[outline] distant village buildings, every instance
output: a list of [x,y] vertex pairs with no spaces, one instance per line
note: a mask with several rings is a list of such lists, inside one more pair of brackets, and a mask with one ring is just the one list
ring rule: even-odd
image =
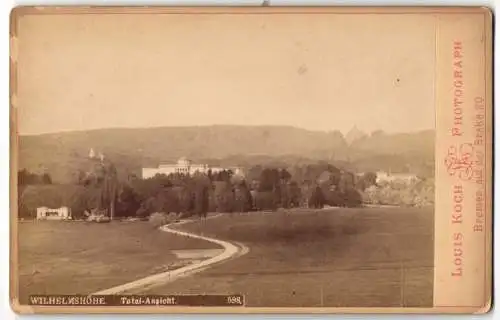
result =
[[214,173],[220,172],[224,170],[231,170],[236,175],[243,175],[243,170],[239,167],[226,167],[226,168],[210,166],[207,164],[195,164],[190,161],[184,157],[182,157],[176,163],[172,164],[162,164],[156,168],[142,168],[142,178],[145,179],[151,178],[158,174],[162,174],[166,175],[173,174],[188,174],[192,175],[196,173],[202,173],[206,174],[210,171]]
[[398,182],[407,184],[411,184],[416,182],[420,180],[417,176],[417,175],[410,173],[388,173],[384,171],[378,171],[380,172],[376,172],[377,178],[376,180],[377,184],[385,182]]

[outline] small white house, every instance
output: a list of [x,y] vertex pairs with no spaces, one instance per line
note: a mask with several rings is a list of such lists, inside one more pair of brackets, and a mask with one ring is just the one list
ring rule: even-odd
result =
[[63,207],[55,209],[50,208],[46,207],[40,207],[38,208],[37,209],[37,220],[66,220],[71,219],[71,209],[67,207]]

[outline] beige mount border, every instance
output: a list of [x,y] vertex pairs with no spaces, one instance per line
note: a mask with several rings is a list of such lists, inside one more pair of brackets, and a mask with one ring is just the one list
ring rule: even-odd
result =
[[[473,64],[477,58],[482,56],[483,68],[474,71],[481,73],[484,82],[473,84],[484,96],[486,114],[485,137],[485,210],[484,234],[482,240],[476,243],[476,247],[469,247],[469,263],[473,263],[478,268],[484,268],[482,280],[474,277],[475,281],[480,280],[474,288],[474,294],[483,293],[481,303],[475,303],[469,306],[465,302],[454,306],[442,306],[430,308],[253,308],[249,307],[241,308],[168,307],[164,308],[136,307],[131,308],[115,307],[49,307],[20,305],[17,298],[17,286],[18,272],[16,267],[18,259],[17,252],[17,174],[11,174],[10,189],[11,208],[10,212],[11,222],[10,226],[11,232],[10,244],[11,254],[10,292],[12,309],[19,313],[160,313],[298,313],[302,314],[309,313],[483,313],[489,311],[491,306],[492,224],[492,101],[492,14],[489,8],[471,7],[268,7],[99,7],[91,6],[69,7],[18,7],[11,12],[10,44],[11,48],[10,67],[11,153],[11,173],[17,172],[17,102],[16,98],[17,88],[17,27],[20,20],[27,15],[61,15],[104,14],[202,14],[218,15],[223,14],[271,14],[275,15],[292,14],[329,14],[333,15],[348,14],[383,14],[404,15],[411,14],[432,15],[439,19],[462,19],[464,23],[460,30],[464,31],[471,26],[479,33],[469,35],[465,42],[481,36],[482,47],[475,46],[475,56],[466,57]],[[435,71],[438,77],[436,101],[446,102],[447,89],[450,85],[449,80],[439,77],[443,63],[450,63],[452,56],[441,58]],[[437,118],[437,133],[440,144],[450,139],[439,130],[448,120]],[[448,215],[449,204],[445,203],[441,206],[441,198],[437,197],[436,216]],[[446,35],[439,34],[439,46],[451,40],[446,37],[459,37],[463,35],[449,29]],[[447,235],[446,222],[436,222],[441,229],[436,229],[439,235]],[[449,253],[449,247],[436,246],[436,256]],[[441,166],[443,150],[438,148],[436,155],[436,166]],[[472,295],[467,287],[458,285],[460,295]],[[452,185],[444,185],[437,178],[438,188],[450,189]],[[437,105],[438,111],[444,110],[445,105]],[[446,290],[441,290],[439,295],[446,295]],[[458,294],[447,289],[449,294]]]

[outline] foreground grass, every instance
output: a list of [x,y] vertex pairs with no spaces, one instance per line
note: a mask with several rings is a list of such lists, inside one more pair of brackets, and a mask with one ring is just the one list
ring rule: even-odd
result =
[[122,222],[104,223],[37,221],[18,224],[19,254],[19,291],[21,303],[27,303],[30,294],[87,294],[118,285],[166,270],[176,259],[169,250],[197,248],[218,248],[214,244],[201,240],[176,236],[156,229],[147,222]]
[[[255,213],[222,217],[206,221],[204,235],[245,243],[251,249],[247,255],[214,267],[204,272],[161,287],[151,289],[147,294],[218,294],[241,293],[246,295],[247,307],[389,307],[408,306],[420,307],[432,305],[433,283],[433,262],[434,228],[433,209],[373,208],[356,209],[338,209],[315,211],[296,211],[288,213]],[[199,230],[191,225],[178,227],[195,233]]]

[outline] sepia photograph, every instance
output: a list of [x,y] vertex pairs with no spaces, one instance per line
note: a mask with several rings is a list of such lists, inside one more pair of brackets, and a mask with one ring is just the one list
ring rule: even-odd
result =
[[[15,245],[14,297],[19,305],[70,305],[103,304],[99,297],[121,295],[119,306],[154,305],[217,306],[219,300],[245,308],[433,308],[435,279],[436,121],[436,17],[430,14],[329,14],[307,13],[273,14],[229,12],[221,14],[145,13],[108,12],[81,14],[63,11],[58,15],[41,9],[17,14],[13,27],[15,36],[15,113],[13,124],[16,145],[14,166],[17,207],[14,213]],[[452,272],[464,272],[459,265]]]

